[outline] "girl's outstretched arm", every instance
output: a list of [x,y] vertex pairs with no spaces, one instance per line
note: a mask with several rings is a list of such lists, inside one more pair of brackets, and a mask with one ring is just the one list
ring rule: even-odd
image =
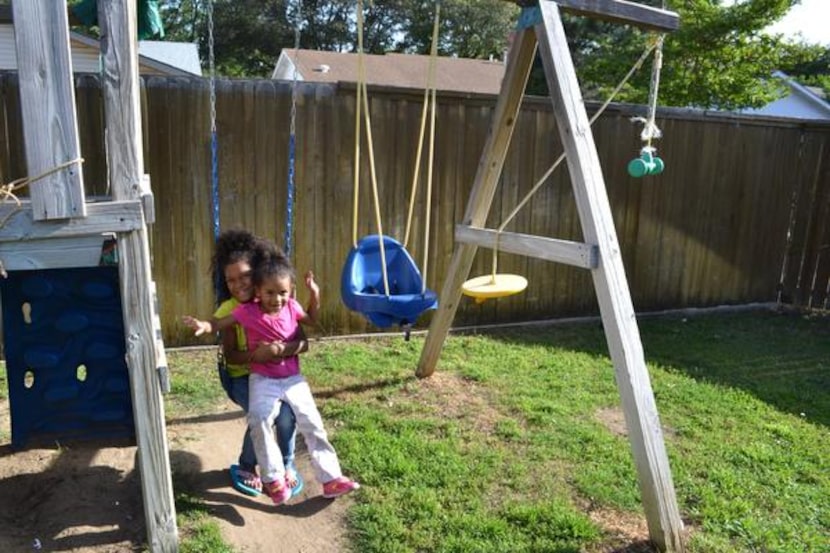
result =
[[187,326],[194,330],[194,335],[197,336],[207,333],[211,333],[229,328],[236,322],[233,316],[229,315],[220,319],[212,319],[208,321],[198,319],[191,316],[187,315],[182,317],[182,322]]

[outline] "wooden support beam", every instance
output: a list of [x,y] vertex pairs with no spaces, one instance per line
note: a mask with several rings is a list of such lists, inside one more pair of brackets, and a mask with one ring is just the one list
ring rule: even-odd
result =
[[540,0],[544,2],[552,1],[559,5],[563,10],[574,14],[617,23],[629,24],[643,29],[659,31],[673,31],[679,28],[679,18],[676,13],[642,4],[623,0]]
[[598,259],[596,246],[565,240],[519,233],[505,232],[500,233],[496,230],[483,228],[478,228],[462,225],[457,225],[455,231],[455,241],[462,243],[493,249],[497,247],[499,252],[511,253],[565,264],[587,269],[593,269],[597,267]]
[[621,256],[621,249],[619,245],[597,151],[557,5],[552,2],[543,2],[540,6],[543,21],[536,27],[542,61],[552,99],[553,109],[567,161],[584,238],[598,247],[600,262],[592,275],[627,426],[651,540],[662,550],[683,551],[683,525],[679,512],[658,414]]
[[[67,7],[65,0],[26,0],[12,3],[19,81],[20,99],[28,176],[35,177],[80,158],[79,136],[75,110],[74,88],[70,52]],[[74,163],[29,185],[34,217],[38,221],[82,216],[86,215],[81,163]]]
[[35,221],[31,203],[24,201],[20,207],[13,204],[0,204],[0,243],[16,241],[42,240],[53,238],[64,238],[88,236],[110,232],[127,232],[140,229],[144,223],[141,201],[131,200],[118,202],[105,202],[87,205],[87,216],[83,218],[53,220],[39,222]]
[[[160,381],[159,361],[163,356],[156,350],[163,345],[156,335],[153,287],[147,227],[143,223],[139,229],[118,234],[120,281],[126,342],[126,354],[130,377],[134,417],[139,454],[137,458],[140,470],[149,550],[154,553],[178,552],[178,536],[162,395],[162,389],[166,384]],[[134,0],[98,0],[98,18],[102,33],[103,90],[107,136],[107,161],[113,198],[119,201],[139,201],[146,192],[142,187],[143,167],[136,29],[136,4]]]
[[[485,223],[502,170],[507,152],[517,119],[525,87],[536,52],[536,39],[532,30],[526,29],[519,32],[512,44],[507,60],[507,64],[489,133],[479,165],[463,222],[467,226],[482,227]],[[416,373],[420,377],[430,376],[434,371],[460,299],[462,283],[467,279],[477,249],[474,245],[456,244],[440,296],[438,308],[432,319],[430,327],[421,355]]]

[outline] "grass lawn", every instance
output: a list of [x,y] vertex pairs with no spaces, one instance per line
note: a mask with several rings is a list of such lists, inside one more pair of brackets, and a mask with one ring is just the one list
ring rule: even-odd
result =
[[[315,342],[302,363],[346,472],[364,483],[349,517],[353,550],[359,552],[553,552],[648,551],[625,537],[625,526],[644,528],[640,497],[611,364],[599,322],[449,336],[436,375],[422,381],[413,376],[424,337]],[[640,328],[682,515],[689,528],[689,552],[830,552],[830,317],[756,312],[643,319]],[[221,393],[218,382],[205,382],[205,352],[175,351],[168,356],[173,376],[173,392],[166,397],[168,414],[210,412]],[[183,551],[228,551],[212,531],[208,515],[198,516],[198,501],[177,490],[177,507],[187,536]]]

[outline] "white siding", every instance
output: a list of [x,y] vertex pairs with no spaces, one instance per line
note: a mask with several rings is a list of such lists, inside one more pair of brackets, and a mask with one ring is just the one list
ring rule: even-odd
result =
[[[70,38],[73,72],[80,73],[100,73],[100,62],[99,49],[75,39]],[[17,70],[16,50],[13,24],[0,24],[0,70]],[[163,52],[165,46],[176,48],[176,52],[181,52],[180,57],[188,54],[187,65],[183,69],[197,75],[202,74],[198,64],[198,53],[195,45],[187,44],[182,47],[175,43],[160,43],[161,47],[155,46],[156,50]],[[139,73],[144,74],[154,74],[163,75],[168,73],[163,70],[164,66],[152,66],[142,62],[145,56],[140,56],[139,63]],[[172,61],[163,58],[159,58],[161,62],[168,63]],[[175,64],[177,60],[173,59],[173,68],[179,68]]]
[[[98,73],[100,67],[98,51],[88,46],[71,40],[72,56],[72,66],[74,72]],[[0,24],[0,70],[17,70],[17,65],[16,50],[13,25],[8,24]]]
[[99,50],[70,40],[73,72],[92,73],[99,73],[101,68]]
[[13,26],[6,24],[0,24],[0,70],[17,69],[16,59],[16,55]]

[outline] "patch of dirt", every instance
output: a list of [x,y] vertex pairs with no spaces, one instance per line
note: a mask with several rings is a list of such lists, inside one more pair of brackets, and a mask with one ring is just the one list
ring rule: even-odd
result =
[[[125,443],[118,447],[90,442],[14,451],[9,444],[0,445],[0,552],[59,551],[114,553],[140,551],[147,540],[140,483],[135,461],[136,447]],[[171,463],[176,485],[203,501],[219,524],[224,538],[238,552],[334,553],[344,550],[346,541],[344,518],[351,498],[328,500],[321,497],[321,486],[314,480],[307,451],[301,449],[302,439],[298,440],[297,465],[305,480],[305,490],[286,505],[277,507],[264,497],[252,498],[236,492],[230,485],[227,467],[236,461],[245,425],[241,412],[228,403],[225,411],[206,417],[171,421],[167,424]],[[8,429],[8,401],[0,403],[0,412],[5,414],[4,428]]]
[[595,413],[596,418],[613,434],[617,436],[627,436],[628,433],[623,411],[620,407],[611,407],[600,409]]
[[594,508],[589,513],[589,517],[611,537],[600,549],[592,550],[592,553],[651,553],[657,551],[651,543],[649,539],[648,527],[644,516],[600,508]]
[[488,402],[486,395],[478,384],[472,381],[464,379],[452,374],[436,372],[428,378],[416,381],[412,385],[407,387],[406,391],[426,409],[445,418],[463,420],[469,423],[478,431],[486,435],[492,434],[501,416]]

